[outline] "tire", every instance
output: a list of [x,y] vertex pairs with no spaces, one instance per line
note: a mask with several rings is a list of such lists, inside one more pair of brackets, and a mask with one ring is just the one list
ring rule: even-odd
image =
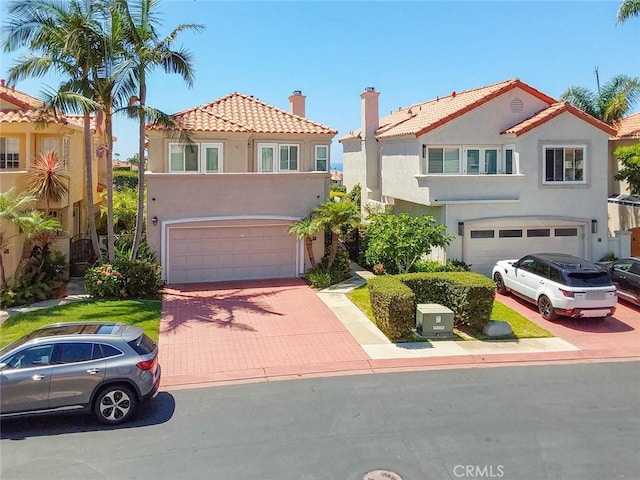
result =
[[112,425],[122,423],[129,420],[134,414],[137,404],[137,399],[131,388],[123,385],[113,385],[107,387],[100,392],[95,399],[93,412],[98,421],[105,424]]
[[505,286],[503,278],[501,274],[496,272],[493,278],[496,285],[496,289],[497,293],[501,294],[505,294],[508,292]]
[[555,312],[552,304],[549,298],[545,295],[541,295],[538,300],[538,308],[541,315],[545,320],[553,321],[557,319],[558,315]]

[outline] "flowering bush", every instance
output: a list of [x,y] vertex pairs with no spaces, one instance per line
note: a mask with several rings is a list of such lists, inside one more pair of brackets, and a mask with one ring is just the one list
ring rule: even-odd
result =
[[107,298],[114,298],[127,296],[124,288],[125,284],[123,275],[111,264],[104,264],[88,269],[85,275],[85,286],[87,293],[94,297]]

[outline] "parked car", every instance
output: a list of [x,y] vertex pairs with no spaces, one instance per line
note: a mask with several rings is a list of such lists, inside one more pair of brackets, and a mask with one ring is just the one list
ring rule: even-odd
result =
[[609,262],[598,262],[597,264],[603,268],[607,273],[612,282],[616,287],[618,291],[618,296],[637,305],[640,305],[640,257],[632,257]]
[[0,415],[4,417],[40,413],[49,413],[73,410],[90,411],[101,423],[116,424],[127,421],[133,416],[137,406],[156,395],[161,377],[161,369],[158,363],[158,346],[140,328],[122,323],[88,322],[84,323],[59,323],[39,328],[0,350],[0,387],[2,394],[0,402]]
[[614,313],[617,301],[616,289],[606,273],[597,265],[588,261],[571,255],[556,253],[530,254],[518,260],[499,260],[493,269],[492,275],[499,293],[510,292],[537,305],[541,316],[548,320],[554,320],[561,316],[576,318],[590,317],[603,318]]

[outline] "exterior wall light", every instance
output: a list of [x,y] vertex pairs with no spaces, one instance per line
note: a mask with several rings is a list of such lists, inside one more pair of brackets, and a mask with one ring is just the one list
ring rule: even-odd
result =
[[598,231],[598,223],[596,219],[592,219],[591,222],[591,229],[592,233],[597,233]]
[[152,218],[152,222],[153,226],[156,226],[158,222],[158,218],[157,216],[153,216]]
[[464,236],[464,222],[458,222],[458,235],[460,236]]

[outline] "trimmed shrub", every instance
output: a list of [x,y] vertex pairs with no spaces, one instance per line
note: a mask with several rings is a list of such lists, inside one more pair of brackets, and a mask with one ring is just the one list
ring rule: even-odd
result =
[[414,263],[411,272],[421,272],[425,273],[432,272],[460,272],[469,271],[469,267],[463,262],[455,260],[448,261],[445,265],[437,261],[429,260],[421,260]]
[[321,262],[307,270],[304,276],[314,288],[326,288],[334,284],[338,283],[351,277],[350,268],[350,262],[348,254],[344,249],[339,248],[330,270],[328,267],[328,255],[324,256]]
[[315,288],[323,289],[331,286],[331,277],[330,273],[326,271],[319,265],[316,265],[308,270],[307,271],[304,276],[311,286]]
[[126,188],[133,189],[137,189],[138,185],[138,172],[127,169],[113,169],[113,179],[114,185],[117,190],[121,190]]
[[422,303],[437,303],[447,307],[453,311],[457,328],[480,332],[489,322],[495,295],[495,284],[485,276],[472,272],[440,272],[438,273],[413,273],[402,275],[378,277],[368,280],[372,309],[378,326],[391,341],[398,341],[408,336],[415,325],[416,305]]
[[395,276],[381,276],[370,279],[367,284],[370,294],[370,302],[377,326],[390,340],[397,341],[406,337],[415,325],[415,313],[416,303],[415,294]]
[[124,280],[121,273],[112,265],[107,263],[87,269],[85,276],[85,289],[90,296],[101,298],[117,298],[122,296],[126,293],[124,290]]

